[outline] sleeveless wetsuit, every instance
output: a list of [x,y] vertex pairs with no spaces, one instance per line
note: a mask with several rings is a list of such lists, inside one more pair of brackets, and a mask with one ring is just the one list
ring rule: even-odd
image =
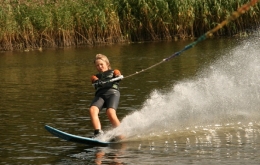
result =
[[[101,86],[95,87],[96,91],[95,96],[91,104],[91,106],[95,106],[99,108],[100,111],[103,108],[112,108],[116,110],[118,107],[119,102],[120,98],[119,86],[119,82],[117,81],[115,82],[113,82],[107,83]],[[113,78],[115,78],[113,73],[115,72],[113,70],[109,70],[102,73],[97,74],[96,76],[99,80],[103,81],[107,81]]]

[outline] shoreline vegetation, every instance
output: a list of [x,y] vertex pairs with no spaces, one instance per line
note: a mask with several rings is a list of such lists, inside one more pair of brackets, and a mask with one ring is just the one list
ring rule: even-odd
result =
[[[248,2],[248,0],[227,1],[225,0],[5,0],[0,3],[0,51],[39,49],[45,48],[64,47],[105,44],[149,41],[157,41],[187,39],[193,39],[203,34],[224,20],[235,11],[239,7]],[[218,31],[213,36],[231,36],[238,35],[242,33],[251,32],[255,29],[259,28],[260,22],[260,5],[258,4],[240,17]]]

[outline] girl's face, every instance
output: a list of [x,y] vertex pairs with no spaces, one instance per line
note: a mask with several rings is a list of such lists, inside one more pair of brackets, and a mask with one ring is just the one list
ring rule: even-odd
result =
[[100,59],[96,60],[95,63],[96,67],[99,72],[104,72],[108,70],[108,66],[106,62]]

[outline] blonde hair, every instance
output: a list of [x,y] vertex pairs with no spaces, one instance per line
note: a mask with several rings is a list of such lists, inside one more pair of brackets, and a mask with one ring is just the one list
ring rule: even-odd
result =
[[96,60],[100,60],[99,59],[103,61],[107,64],[109,70],[110,68],[111,70],[111,66],[110,63],[108,59],[105,55],[101,54],[97,54],[95,58],[94,63],[95,65]]

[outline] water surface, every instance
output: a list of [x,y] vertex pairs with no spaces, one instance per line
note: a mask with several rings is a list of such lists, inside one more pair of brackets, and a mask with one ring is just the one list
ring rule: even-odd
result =
[[121,144],[103,148],[90,148],[84,145],[67,142],[54,137],[43,128],[47,124],[70,133],[83,136],[92,136],[92,128],[88,114],[88,108],[95,91],[90,83],[90,76],[96,73],[93,63],[95,54],[100,53],[107,55],[112,63],[112,67],[119,70],[126,76],[153,65],[187,45],[190,41],[143,43],[78,48],[52,49],[40,51],[36,50],[27,52],[0,52],[0,100],[1,104],[0,109],[0,140],[0,156],[1,164],[122,164],[245,164],[258,164],[259,160],[260,126],[259,122],[260,96],[260,74],[259,41],[253,38],[243,39],[212,39],[204,41],[180,56],[147,71],[121,81],[121,100],[117,112],[122,123],[120,127],[113,130],[103,110],[100,115],[103,129],[108,132],[101,138],[105,140],[111,135],[124,134],[127,138],[126,142]]

